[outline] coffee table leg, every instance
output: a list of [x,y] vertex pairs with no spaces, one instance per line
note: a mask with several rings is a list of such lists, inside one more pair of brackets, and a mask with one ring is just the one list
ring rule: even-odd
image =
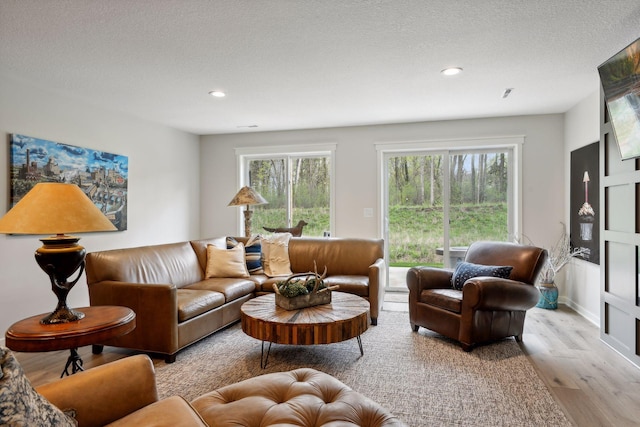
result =
[[[70,376],[68,375],[74,374],[80,371],[83,371],[83,362],[77,351],[77,348],[70,348],[70,355],[66,363],[64,370],[61,375],[60,378],[64,377],[65,375]],[[71,373],[69,373],[69,369],[71,366]]]
[[362,357],[364,354],[363,347],[360,334],[359,336],[358,334],[357,339],[357,340],[359,347],[361,355]]
[[273,342],[269,342],[269,344],[266,355],[265,357],[264,350],[265,341],[262,341],[261,358],[261,368],[264,369],[266,368],[270,351],[272,343]]

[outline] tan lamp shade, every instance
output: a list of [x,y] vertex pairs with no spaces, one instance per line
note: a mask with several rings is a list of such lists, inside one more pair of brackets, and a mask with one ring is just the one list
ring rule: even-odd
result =
[[60,234],[118,230],[77,185],[61,183],[37,183],[0,221],[0,233],[9,234]]
[[249,208],[250,205],[255,205],[268,204],[268,202],[257,192],[249,186],[243,186],[238,192],[228,205],[229,206],[240,206],[245,205],[248,207],[243,211],[244,217],[244,222],[245,236],[250,238],[251,232],[251,222],[252,212]]
[[[0,233],[9,234],[32,234],[37,235],[46,234],[55,236],[40,239],[43,245],[34,252],[37,263],[50,278],[51,288],[58,300],[57,309],[39,321],[45,325],[73,322],[84,318],[84,313],[69,308],[66,301],[68,293],[80,278],[84,270],[86,249],[78,244],[79,238],[65,233],[75,233],[116,230],[116,228],[77,185],[60,183],[37,183],[0,221]],[[69,277],[79,270],[76,278],[70,281]]]
[[228,205],[229,206],[253,205],[268,204],[268,202],[257,192],[252,188],[248,186],[245,186],[241,188]]

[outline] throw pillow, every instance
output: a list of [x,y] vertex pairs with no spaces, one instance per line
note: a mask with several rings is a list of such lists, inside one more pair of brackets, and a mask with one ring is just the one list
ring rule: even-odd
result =
[[207,263],[205,276],[207,278],[250,277],[246,267],[244,245],[240,242],[235,248],[229,249],[224,249],[211,245],[207,245]]
[[0,346],[0,362],[1,366],[0,379],[0,425],[4,425],[20,427],[37,426],[51,426],[74,427],[78,425],[76,421],[67,415],[37,392],[26,377],[22,368],[9,349]]
[[[251,237],[250,237],[244,245],[246,266],[249,274],[264,274],[262,262],[261,235],[256,235]],[[234,237],[227,237],[226,242],[227,248],[230,249],[235,248],[240,243]]]
[[289,241],[292,236],[291,233],[276,233],[271,236],[262,239],[263,261],[264,274],[270,277],[289,276],[292,274],[288,250]]
[[462,290],[464,283],[471,278],[484,276],[502,278],[509,278],[511,272],[513,268],[512,266],[496,266],[475,264],[467,262],[459,262],[456,267],[451,280],[453,289]]

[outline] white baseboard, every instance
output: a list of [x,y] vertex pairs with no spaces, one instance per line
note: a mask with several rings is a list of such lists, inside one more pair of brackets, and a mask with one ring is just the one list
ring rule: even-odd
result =
[[596,314],[591,312],[580,305],[569,299],[561,295],[558,300],[559,303],[564,304],[571,308],[583,317],[593,324],[599,328],[600,326],[600,318],[599,314]]

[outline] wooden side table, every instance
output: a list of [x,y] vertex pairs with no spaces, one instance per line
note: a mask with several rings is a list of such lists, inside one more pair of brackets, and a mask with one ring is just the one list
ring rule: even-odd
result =
[[70,355],[61,376],[70,375],[69,368],[74,373],[81,371],[83,362],[77,352],[77,347],[103,342],[109,339],[129,333],[135,328],[135,313],[129,307],[113,306],[92,306],[77,309],[85,314],[85,317],[77,321],[65,323],[43,325],[39,322],[47,313],[34,316],[24,319],[10,326],[5,335],[6,346],[12,350],[20,352],[44,352],[70,349]]

